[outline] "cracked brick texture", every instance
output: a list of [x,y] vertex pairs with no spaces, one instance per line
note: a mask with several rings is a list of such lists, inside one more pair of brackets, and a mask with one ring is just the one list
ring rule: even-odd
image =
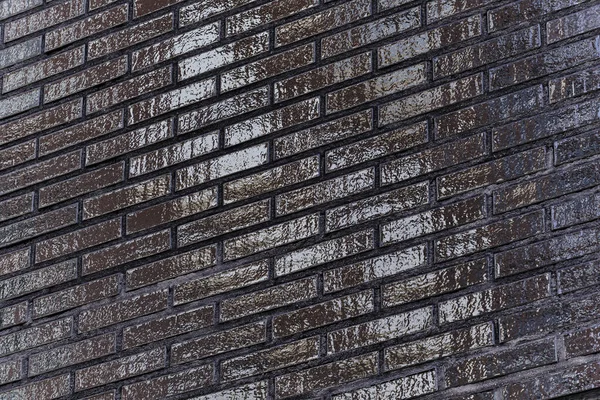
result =
[[458,400],[600,399],[600,0],[0,0],[0,400],[385,400],[389,399]]

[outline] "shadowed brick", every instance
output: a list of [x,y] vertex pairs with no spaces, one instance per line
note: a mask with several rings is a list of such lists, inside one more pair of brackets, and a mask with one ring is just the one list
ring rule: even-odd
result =
[[278,315],[273,318],[273,333],[275,337],[282,337],[313,329],[347,319],[357,317],[372,312],[374,308],[374,299],[372,291],[369,290],[338,298],[322,303],[300,309],[284,314]]
[[179,284],[174,287],[173,297],[173,301],[176,305],[216,295],[225,292],[234,290],[268,280],[269,270],[268,263],[264,261],[260,261],[251,264],[204,277]]
[[44,296],[34,299],[33,304],[33,316],[36,318],[56,313],[83,305],[112,296],[116,296],[119,291],[119,283],[121,279],[119,275],[112,275],[110,276],[76,286]]
[[129,377],[140,375],[164,367],[166,356],[166,352],[164,348],[155,349],[99,364],[75,371],[75,391],[79,391],[90,388],[105,385],[109,383],[125,379]]
[[116,339],[114,334],[106,334],[48,351],[34,354],[29,359],[29,375],[32,376],[41,374],[45,372],[63,368],[114,353],[116,350]]
[[317,295],[317,283],[315,277],[311,277],[288,283],[268,289],[224,300],[221,304],[221,313],[220,317],[221,321],[232,320],[256,313],[262,312],[316,297]]
[[84,332],[93,330],[155,312],[165,309],[167,305],[167,291],[164,290],[140,295],[124,300],[89,310],[83,311],[79,316],[79,331]]
[[183,363],[221,353],[227,352],[261,343],[266,341],[266,323],[263,321],[227,330],[223,330],[213,334],[197,338],[184,342],[173,344],[171,350],[171,363],[178,364]]
[[172,278],[212,266],[216,263],[216,247],[213,245],[184,253],[131,269],[127,271],[127,284],[128,290],[148,285],[153,283]]
[[142,258],[165,251],[170,248],[170,241],[169,230],[164,230],[155,233],[124,242],[89,253],[82,256],[82,274],[85,275],[111,268],[122,264]]

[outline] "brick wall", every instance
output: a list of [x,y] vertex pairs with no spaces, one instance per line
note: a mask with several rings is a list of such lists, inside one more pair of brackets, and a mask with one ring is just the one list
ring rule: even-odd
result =
[[424,400],[598,399],[600,384],[600,190],[600,1],[570,0],[337,0],[0,0],[0,78],[0,399],[85,399],[89,400],[180,399],[296,399],[351,400],[420,398]]

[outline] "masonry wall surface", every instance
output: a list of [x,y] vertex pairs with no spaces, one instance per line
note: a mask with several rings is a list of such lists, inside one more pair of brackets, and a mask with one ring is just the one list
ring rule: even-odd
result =
[[348,400],[419,398],[425,400],[600,399],[600,379],[600,1],[568,0],[342,0],[0,0],[0,399],[85,399],[89,400],[180,399],[295,399]]

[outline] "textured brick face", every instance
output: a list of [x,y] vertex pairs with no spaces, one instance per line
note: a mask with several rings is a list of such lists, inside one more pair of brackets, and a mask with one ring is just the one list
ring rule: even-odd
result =
[[0,0],[0,400],[404,400],[583,400],[600,398],[600,17],[599,0]]

